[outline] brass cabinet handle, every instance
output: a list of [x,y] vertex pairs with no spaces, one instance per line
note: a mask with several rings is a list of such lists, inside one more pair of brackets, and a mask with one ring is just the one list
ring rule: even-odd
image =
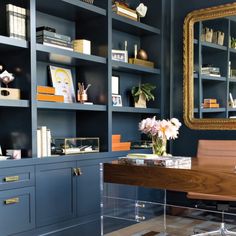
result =
[[80,168],[73,168],[73,174],[76,176],[78,176],[82,175],[82,172]]
[[20,177],[18,176],[8,176],[4,178],[4,181],[7,182],[14,182],[19,181]]
[[12,198],[4,200],[4,204],[6,205],[19,203],[20,199],[19,201],[19,197],[14,197],[16,198]]

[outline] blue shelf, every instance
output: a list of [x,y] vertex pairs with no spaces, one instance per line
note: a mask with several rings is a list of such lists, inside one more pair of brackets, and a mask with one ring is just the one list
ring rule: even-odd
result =
[[[211,76],[203,74],[202,73],[201,77],[203,81],[213,81],[226,82],[227,81],[226,77],[221,77]],[[194,73],[194,78],[198,78],[198,73]]]
[[44,109],[61,110],[76,110],[81,111],[106,111],[106,105],[90,105],[75,103],[68,103],[50,102],[44,102],[38,101],[37,104],[37,108],[40,109]]
[[115,61],[113,59],[112,64],[113,71],[114,70],[124,72],[139,74],[153,74],[157,75],[160,74],[160,70],[155,68],[153,68],[142,66],[137,65],[123,62]]
[[201,42],[202,46],[207,49],[215,49],[220,50],[227,51],[227,47],[225,46],[220,45],[208,42]]
[[236,82],[236,78],[229,78],[229,82],[235,83]]
[[36,47],[38,60],[44,61],[48,62],[48,61],[52,62],[56,62],[61,64],[72,65],[78,65],[78,63],[82,64],[82,65],[90,63],[95,63],[106,64],[106,58],[98,56],[93,55],[89,55],[63,49],[57,48],[58,47],[46,46],[41,44],[37,44]]
[[29,106],[29,101],[27,100],[0,100],[0,107],[15,107],[28,108]]
[[100,16],[105,16],[107,15],[106,10],[100,7],[77,0],[66,0],[56,1],[55,4],[48,4],[48,0],[38,0],[40,1],[36,1],[36,9],[41,12],[58,17],[72,21],[76,21],[79,19],[88,20],[95,17]]
[[200,110],[204,113],[215,113],[222,112],[226,112],[226,108],[203,108]]
[[126,17],[120,16],[113,12],[112,13],[112,27],[113,29],[132,34],[141,36],[144,35],[149,35],[154,34],[158,35],[162,32],[159,31],[161,30],[157,28],[140,22],[132,20]]
[[14,50],[18,48],[19,49],[24,49],[28,48],[28,42],[26,40],[16,39],[4,36],[0,36],[0,47],[2,53],[2,51],[6,51],[6,52],[12,49]]
[[152,108],[143,108],[127,107],[117,107],[113,106],[112,109],[113,112],[117,112],[132,113],[148,114],[160,114],[160,109]]

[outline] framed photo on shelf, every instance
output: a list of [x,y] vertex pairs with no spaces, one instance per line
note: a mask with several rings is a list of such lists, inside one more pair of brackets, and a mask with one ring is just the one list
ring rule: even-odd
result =
[[114,94],[118,95],[119,93],[119,78],[120,80],[119,76],[113,75],[112,76],[112,94]]
[[112,49],[112,60],[123,62],[127,62],[126,63],[128,62],[128,52],[125,50],[116,50]]
[[122,100],[121,95],[117,95],[113,94],[112,97],[112,105],[115,106],[120,106],[121,108],[122,104]]
[[55,94],[64,96],[64,102],[67,103],[71,103],[75,102],[75,92],[73,83],[72,74],[70,69],[54,66],[49,66],[50,77],[51,77],[53,87],[55,88]]

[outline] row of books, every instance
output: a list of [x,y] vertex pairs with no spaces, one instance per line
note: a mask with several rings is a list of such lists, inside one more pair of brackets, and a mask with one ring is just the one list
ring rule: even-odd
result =
[[201,69],[201,72],[202,74],[212,76],[218,77],[222,76],[220,74],[220,68],[211,66],[205,66],[204,68],[204,65]]
[[37,129],[37,157],[40,158],[44,157],[51,156],[51,131],[46,126],[42,126]]
[[9,37],[13,38],[26,40],[26,9],[21,7],[16,6],[11,4],[7,4],[6,7],[7,28],[7,32]]
[[209,99],[204,99],[203,106],[203,108],[219,108],[220,107],[218,101],[217,103],[217,99],[213,98],[207,98]]
[[36,37],[36,42],[47,46],[51,46],[59,48],[68,50],[73,51],[73,45],[72,47],[71,37],[69,36],[46,30],[38,30],[37,28]]
[[135,21],[138,21],[138,15],[136,11],[132,9],[131,9],[123,4],[119,2],[115,2],[112,7],[112,11],[121,16],[123,16]]

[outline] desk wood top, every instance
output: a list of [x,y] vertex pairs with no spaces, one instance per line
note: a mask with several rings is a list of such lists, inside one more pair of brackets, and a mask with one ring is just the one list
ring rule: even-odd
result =
[[123,184],[147,187],[164,189],[183,192],[195,192],[213,194],[219,195],[236,196],[236,177],[235,166],[218,166],[213,164],[211,165],[199,165],[197,159],[193,158],[191,166],[189,169],[185,169],[173,167],[147,166],[120,164],[118,162],[108,163],[104,163],[104,182]]

